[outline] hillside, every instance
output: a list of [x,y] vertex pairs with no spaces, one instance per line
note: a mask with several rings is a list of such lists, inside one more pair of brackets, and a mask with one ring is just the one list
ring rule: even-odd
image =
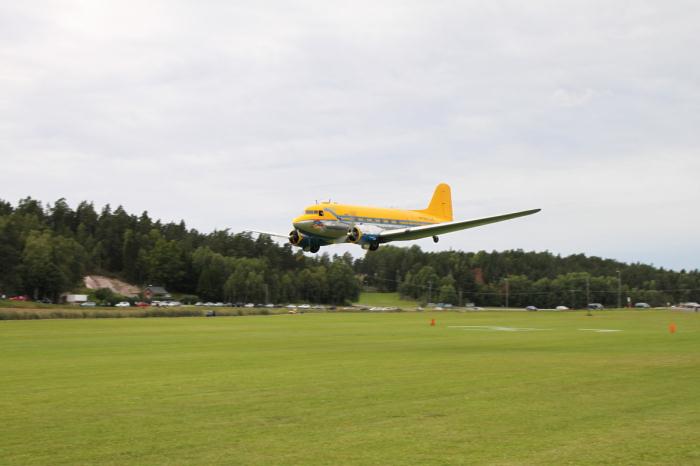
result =
[[103,288],[107,288],[116,294],[128,297],[134,297],[138,295],[141,290],[138,286],[132,285],[115,278],[111,278],[99,275],[88,275],[83,278],[83,280],[85,287],[92,290]]

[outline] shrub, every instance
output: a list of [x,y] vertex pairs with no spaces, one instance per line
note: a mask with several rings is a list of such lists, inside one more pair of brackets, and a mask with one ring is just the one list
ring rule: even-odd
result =
[[185,295],[180,298],[180,302],[184,303],[182,304],[192,305],[200,301],[199,297],[195,295]]

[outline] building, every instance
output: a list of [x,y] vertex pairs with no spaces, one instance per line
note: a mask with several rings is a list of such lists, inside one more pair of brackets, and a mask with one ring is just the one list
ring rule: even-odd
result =
[[88,301],[88,295],[84,294],[64,294],[60,296],[63,302],[70,304],[80,304]]
[[173,299],[171,294],[162,286],[156,286],[150,285],[144,288],[143,293],[144,298],[148,300],[153,300],[168,301]]

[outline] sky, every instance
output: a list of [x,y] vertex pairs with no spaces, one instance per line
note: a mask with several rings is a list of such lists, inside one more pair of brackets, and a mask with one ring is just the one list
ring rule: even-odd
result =
[[[257,229],[287,233],[295,216],[317,200],[413,209],[426,208],[436,184],[446,181],[452,188],[455,219],[469,219],[534,208],[544,209],[536,215],[443,236],[437,245],[428,239],[415,242],[426,250],[545,250],[564,255],[580,253],[677,269],[700,269],[700,33],[700,3],[692,1],[434,1],[325,1],[210,2],[152,1],[54,1],[0,2],[0,198],[14,203],[28,195],[49,204],[63,197],[74,207],[83,199],[171,221],[183,220],[198,231]],[[355,246],[339,245],[325,251],[365,253]]]

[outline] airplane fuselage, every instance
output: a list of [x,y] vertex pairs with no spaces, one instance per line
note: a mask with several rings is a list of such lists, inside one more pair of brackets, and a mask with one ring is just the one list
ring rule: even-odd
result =
[[[321,203],[306,207],[303,215],[299,216],[293,220],[293,225],[302,236],[319,239],[322,245],[349,242],[360,243],[368,248],[380,241],[373,237],[381,231],[441,223],[446,219],[416,211],[332,203]],[[353,231],[361,233],[353,236]]]

